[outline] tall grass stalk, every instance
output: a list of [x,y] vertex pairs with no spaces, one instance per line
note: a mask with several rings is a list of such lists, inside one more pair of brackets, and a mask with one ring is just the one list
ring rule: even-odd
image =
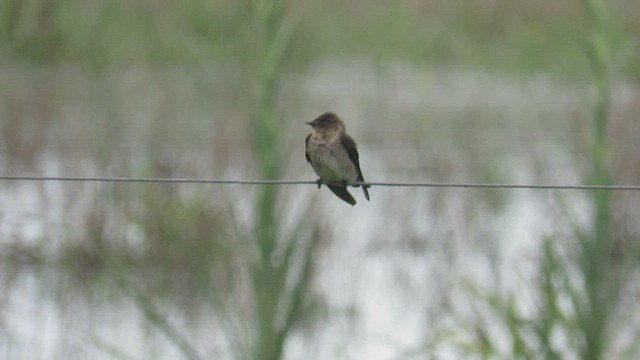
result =
[[[277,360],[282,358],[285,341],[301,312],[303,303],[313,269],[313,255],[319,237],[317,233],[308,233],[302,237],[302,231],[296,231],[289,239],[279,239],[283,236],[279,230],[277,212],[277,187],[260,187],[256,207],[256,220],[255,238],[258,248],[258,258],[251,271],[256,319],[255,340],[252,351],[253,359],[266,360]],[[288,29],[285,25],[285,5],[283,0],[257,0],[253,3],[258,31],[262,35],[259,52],[260,72],[258,88],[258,107],[250,125],[252,132],[253,146],[259,162],[260,179],[277,179],[281,177],[283,166],[282,132],[281,123],[276,116],[276,103],[279,81],[281,74],[283,54],[288,42]]]
[[[608,359],[613,352],[611,341],[612,322],[621,290],[618,280],[624,270],[612,255],[615,240],[612,210],[613,204],[612,192],[606,191],[594,191],[589,194],[592,213],[592,220],[589,226],[582,225],[574,219],[569,219],[573,227],[573,235],[565,239],[551,236],[544,240],[541,250],[540,278],[539,287],[534,290],[537,298],[538,312],[533,319],[525,318],[520,314],[510,296],[492,295],[481,296],[507,329],[512,345],[507,354],[508,358],[534,358],[561,359],[570,354],[586,360]],[[607,185],[614,183],[614,177],[608,166],[610,148],[607,138],[607,130],[610,122],[611,82],[611,66],[615,39],[605,7],[600,0],[581,0],[587,16],[587,24],[591,30],[586,41],[586,52],[590,65],[596,99],[592,112],[592,137],[589,149],[591,170],[587,173],[585,181],[592,184]],[[504,352],[491,338],[484,336],[491,341],[486,344],[479,341],[484,347],[476,351],[486,357],[491,357]],[[558,345],[559,336],[566,336],[566,344]],[[567,298],[571,299],[571,310],[566,305]]]
[[[275,49],[279,34],[278,30],[283,16],[283,2],[279,0],[259,0],[254,3],[258,26],[263,35],[260,52],[259,105],[251,125],[254,150],[258,157],[261,177],[268,179],[277,179],[282,171],[281,158],[277,144],[279,137],[279,125],[274,115],[277,83],[279,75],[280,59]],[[277,189],[273,187],[262,187],[258,196],[257,207],[257,227],[255,231],[256,240],[259,248],[259,259],[252,270],[255,308],[257,319],[257,338],[254,347],[254,359],[280,359],[283,345],[275,325],[279,293],[281,286],[278,282],[276,269],[271,259],[276,249],[278,232],[276,214],[276,201]]]
[[[570,345],[581,359],[596,360],[610,358],[611,349],[610,338],[611,323],[620,290],[617,282],[616,265],[612,256],[614,244],[612,210],[613,201],[611,191],[595,191],[590,193],[591,199],[592,217],[591,226],[586,228],[574,222],[574,230],[577,248],[577,259],[575,266],[581,279],[578,286],[570,271],[573,264],[564,263],[572,260],[563,254],[559,246],[554,244],[554,239],[545,240],[541,293],[543,301],[538,333],[545,358],[563,358],[553,345],[553,329],[561,325],[570,335]],[[614,177],[608,166],[609,146],[607,139],[607,131],[610,119],[611,81],[611,66],[613,43],[610,21],[603,3],[599,0],[581,0],[587,16],[587,23],[591,30],[587,38],[585,50],[593,77],[596,99],[593,108],[592,137],[590,147],[591,169],[587,179],[588,183],[606,185],[614,183]],[[574,314],[568,314],[560,309],[559,300],[565,294],[569,294],[573,304]]]
[[[581,358],[594,360],[603,359],[607,345],[607,335],[611,312],[618,290],[612,276],[612,265],[611,251],[613,243],[612,228],[611,192],[605,191],[592,192],[593,214],[593,227],[590,233],[581,236],[580,269],[584,278],[584,299],[576,303],[579,330],[583,337],[580,350]],[[599,184],[611,184],[613,177],[607,166],[609,147],[607,141],[611,92],[610,87],[610,71],[611,45],[609,41],[609,30],[608,21],[604,6],[600,0],[583,0],[582,2],[588,16],[588,22],[593,29],[587,45],[587,55],[591,65],[597,97],[593,112],[593,142],[591,148],[592,169],[591,182]]]

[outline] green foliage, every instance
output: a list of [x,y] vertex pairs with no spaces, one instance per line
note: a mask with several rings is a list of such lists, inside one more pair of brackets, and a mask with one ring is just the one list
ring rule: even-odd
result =
[[[449,2],[429,5],[395,0],[370,2],[354,1],[348,6],[336,1],[287,3],[278,5],[292,13],[285,22],[296,24],[296,31],[285,41],[290,44],[285,61],[290,64],[303,63],[318,57],[366,57],[382,60],[407,59],[417,63],[439,64],[460,63],[503,71],[550,71],[566,75],[586,74],[589,70],[575,41],[582,31],[582,24],[567,10],[556,10],[553,1],[509,5],[498,2],[494,4]],[[191,0],[176,2],[164,0],[136,2],[117,0],[98,1],[44,0],[0,0],[0,18],[4,26],[0,28],[0,37],[5,43],[3,58],[8,59],[27,59],[38,62],[69,60],[91,66],[100,66],[141,62],[163,64],[221,62],[233,61],[242,63],[254,58],[250,49],[259,43],[250,2]],[[629,46],[622,33],[640,31],[637,22],[632,21],[634,8],[616,14],[622,21],[612,25],[612,31],[606,42],[610,45],[625,50],[629,56],[621,68],[638,77],[640,64],[639,49]],[[259,5],[260,16],[268,16],[272,8]],[[269,37],[268,26],[260,36]],[[271,50],[281,51],[279,44]]]
[[[565,357],[554,344],[554,338],[565,336],[568,340],[568,348],[580,358],[596,360],[610,358],[612,354],[610,329],[614,327],[612,322],[616,314],[621,288],[620,279],[625,279],[628,268],[615,263],[612,250],[616,241],[613,217],[613,198],[611,192],[600,191],[591,193],[592,221],[588,228],[574,223],[574,238],[552,237],[545,239],[542,245],[539,284],[532,289],[538,302],[537,315],[525,322],[511,297],[503,298],[494,294],[480,295],[508,330],[512,346],[509,358],[536,358],[559,359]],[[616,58],[615,50],[621,36],[613,29],[611,20],[600,0],[583,0],[591,32],[586,37],[586,52],[591,68],[596,96],[593,111],[592,135],[590,148],[591,170],[585,182],[605,185],[613,183],[613,176],[608,166],[610,149],[607,133],[610,121],[610,114],[612,66]],[[499,353],[489,336],[485,335],[491,354]],[[569,307],[560,305],[563,299],[571,299]],[[633,350],[629,349],[628,358],[633,358]],[[479,351],[486,356],[487,351]],[[473,296],[477,297],[478,289]]]
[[[577,307],[578,324],[584,338],[581,354],[581,358],[594,360],[606,358],[608,343],[608,330],[619,289],[613,278],[612,248],[614,243],[612,213],[612,197],[610,192],[593,192],[593,202],[594,211],[593,228],[581,238],[581,247],[580,268],[584,277],[585,291],[582,306]],[[613,41],[610,35],[608,15],[602,2],[598,0],[583,0],[593,32],[589,37],[588,57],[592,66],[597,97],[594,109],[593,141],[591,156],[593,163],[592,182],[599,184],[610,184],[614,179],[608,169],[609,147],[607,141],[607,129],[609,124],[610,102],[611,93],[610,86]]]
[[[309,297],[308,291],[315,262],[314,254],[320,235],[317,231],[305,234],[298,229],[291,237],[283,239],[279,224],[278,214],[277,187],[261,187],[258,193],[255,216],[257,224],[254,233],[259,255],[251,269],[254,309],[256,315],[255,326],[255,340],[252,353],[253,359],[277,360],[282,358],[285,341],[303,313],[303,305]],[[261,71],[257,86],[259,90],[256,111],[252,119],[251,126],[254,151],[258,159],[259,178],[270,179],[280,179],[283,167],[282,144],[283,128],[276,114],[276,102],[281,74],[283,57],[289,42],[290,28],[286,22],[284,0],[256,0],[254,4],[256,27],[262,38],[259,44],[258,57]],[[304,223],[306,217],[301,217],[300,226]],[[274,257],[281,258],[274,262]]]

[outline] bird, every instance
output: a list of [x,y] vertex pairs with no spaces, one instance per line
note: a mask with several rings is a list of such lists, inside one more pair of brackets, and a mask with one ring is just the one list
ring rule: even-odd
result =
[[[359,162],[359,155],[356,143],[347,133],[343,122],[334,112],[326,112],[306,124],[311,126],[313,130],[305,139],[305,154],[307,162],[311,164],[312,168],[319,177],[317,183],[319,189],[324,182],[330,190],[341,199],[353,206],[357,203],[346,187],[351,182],[364,182]],[[365,198],[370,201],[368,190],[369,185],[362,185]],[[352,185],[356,187],[361,185]]]

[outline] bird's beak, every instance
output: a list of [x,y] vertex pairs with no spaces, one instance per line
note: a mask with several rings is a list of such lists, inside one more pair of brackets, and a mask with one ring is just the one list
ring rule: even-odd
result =
[[305,124],[310,125],[312,127],[314,127],[314,123],[312,122],[305,122]]

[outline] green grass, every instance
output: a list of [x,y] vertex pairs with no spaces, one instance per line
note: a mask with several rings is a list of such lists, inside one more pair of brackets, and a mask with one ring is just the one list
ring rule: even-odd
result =
[[[634,346],[622,350],[614,348],[615,339],[611,334],[611,330],[620,326],[616,323],[624,279],[628,279],[631,262],[636,262],[632,254],[616,258],[613,251],[622,239],[617,234],[614,219],[615,198],[611,192],[601,191],[589,194],[592,215],[589,225],[573,224],[573,234],[569,236],[549,236],[541,241],[539,278],[537,286],[530,289],[536,301],[536,314],[527,318],[518,310],[511,294],[501,295],[496,291],[480,295],[478,289],[472,286],[470,295],[474,298],[481,298],[505,331],[512,345],[507,356],[511,358],[534,359],[538,358],[563,359],[563,349],[583,359],[597,360],[615,357],[611,354],[625,354],[623,358],[634,358],[636,350]],[[588,63],[595,95],[592,108],[592,121],[589,151],[590,168],[585,170],[584,183],[601,184],[615,184],[613,173],[609,168],[611,148],[607,131],[610,125],[611,95],[610,85],[614,76],[614,63],[621,39],[621,35],[606,7],[600,0],[584,0],[583,4],[588,31],[583,36],[583,55]],[[484,336],[488,341],[476,353],[483,358],[501,355],[491,336]],[[564,349],[554,346],[554,340],[560,334],[568,339]],[[567,299],[571,300],[569,306],[560,304]]]
[[[301,65],[322,57],[365,57],[383,61],[401,59],[421,64],[444,65],[454,63],[501,71],[541,71],[567,75],[588,74],[589,67],[581,53],[580,38],[587,25],[580,16],[580,5],[576,2],[539,1],[534,4],[526,3],[463,4],[456,2],[427,5],[394,0],[369,2],[355,1],[346,6],[342,3],[333,1],[318,3],[304,2],[287,4],[283,10],[287,13],[287,21],[295,25],[284,62],[294,65]],[[222,62],[251,62],[259,42],[249,5],[241,2],[192,0],[182,2],[158,1],[140,3],[114,0],[106,1],[88,0],[81,4],[68,0],[55,2],[0,0],[0,19],[4,19],[0,32],[0,38],[4,44],[0,57],[5,62],[22,61],[45,62],[68,61],[97,66],[105,66],[138,63],[164,64]],[[616,9],[613,41],[626,52],[620,63],[621,70],[637,79],[640,75],[640,51],[626,36],[640,35],[640,25],[634,20],[640,12],[637,5],[618,0],[610,8]]]

